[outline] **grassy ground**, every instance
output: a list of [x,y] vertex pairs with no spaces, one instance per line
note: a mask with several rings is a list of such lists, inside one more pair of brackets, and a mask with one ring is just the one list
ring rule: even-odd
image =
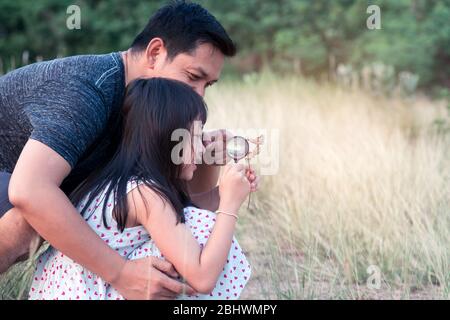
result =
[[[275,79],[267,76],[242,84],[222,84],[209,92],[210,126],[219,126],[225,122],[230,128],[272,128],[280,130],[279,148],[280,152],[279,171],[276,175],[264,177],[261,191],[253,198],[251,213],[245,214],[239,230],[239,238],[243,247],[247,249],[254,273],[244,298],[319,299],[356,299],[379,298],[395,299],[450,298],[450,136],[436,133],[434,121],[447,117],[446,103],[433,103],[424,97],[406,98],[387,98],[356,91],[294,79]],[[372,272],[369,266],[375,266],[380,272],[380,285],[378,289],[366,285]],[[263,153],[259,160],[265,161]]]
[[[253,196],[250,210],[243,210],[238,231],[238,238],[253,267],[253,276],[242,297],[246,299],[431,299],[450,299],[450,134],[436,134],[434,120],[447,117],[445,103],[433,102],[424,97],[406,98],[388,98],[298,79],[274,79],[267,75],[239,83],[225,82],[209,90],[207,96],[210,112],[207,128],[226,127],[233,129],[279,129],[278,145],[268,130],[265,141],[274,149],[265,151],[252,163],[261,170],[269,156],[279,150],[279,169],[277,174],[263,177],[262,189]],[[0,279],[0,298],[23,298],[27,288],[30,264],[16,267]],[[372,282],[370,265],[379,271],[380,286],[375,288],[368,286]]]

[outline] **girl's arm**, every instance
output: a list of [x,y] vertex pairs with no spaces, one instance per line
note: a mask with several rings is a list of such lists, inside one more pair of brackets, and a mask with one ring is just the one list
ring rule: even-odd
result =
[[[157,246],[166,259],[173,264],[175,268],[194,289],[201,293],[210,293],[214,288],[218,278],[224,267],[230,248],[236,224],[236,218],[222,214],[218,215],[211,234],[203,250],[186,224],[181,223],[177,224],[176,215],[172,207],[148,187],[140,185],[142,196],[140,196],[139,190],[135,189],[130,193],[130,216],[135,215],[137,221],[146,228]],[[219,209],[236,215],[240,206],[250,190],[250,186],[244,172],[245,168],[241,165],[234,165],[228,167],[224,175],[224,180],[221,185],[224,196],[221,201]],[[149,212],[147,213],[145,203]]]

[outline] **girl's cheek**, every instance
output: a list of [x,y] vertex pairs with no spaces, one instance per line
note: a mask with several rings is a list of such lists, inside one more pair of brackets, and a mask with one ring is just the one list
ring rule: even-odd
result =
[[180,174],[180,178],[184,179],[186,177],[188,169],[186,165],[182,165],[181,173]]
[[184,148],[186,149],[183,149],[183,153],[182,160],[183,166],[185,166],[183,168],[190,163],[191,154],[190,153],[188,150],[189,149]]
[[181,179],[186,180],[191,180],[193,176],[195,171],[195,167],[193,166],[187,165],[186,167],[185,165],[181,172],[180,177]]

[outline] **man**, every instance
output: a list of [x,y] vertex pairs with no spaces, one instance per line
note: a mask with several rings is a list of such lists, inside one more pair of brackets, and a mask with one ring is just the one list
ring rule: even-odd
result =
[[[203,96],[206,88],[218,80],[226,56],[233,56],[236,50],[234,44],[218,21],[201,6],[183,2],[175,2],[157,11],[126,52],[103,55],[77,56],[34,64],[14,71],[0,78],[0,272],[5,270],[22,256],[27,254],[31,243],[37,232],[52,245],[111,284],[127,299],[170,299],[184,291],[192,295],[192,289],[175,280],[176,272],[169,262],[150,257],[142,260],[126,261],[101,240],[85,222],[67,197],[72,190],[91,172],[108,160],[115,148],[120,132],[120,111],[126,85],[136,78],[165,77],[180,80],[190,85],[199,94]],[[217,200],[213,192],[204,192],[216,187],[219,167],[202,165],[189,187],[196,202],[214,210]],[[253,184],[257,185],[258,181],[252,176]]]

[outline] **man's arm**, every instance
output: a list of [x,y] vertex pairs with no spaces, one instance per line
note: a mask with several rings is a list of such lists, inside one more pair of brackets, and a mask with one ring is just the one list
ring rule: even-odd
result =
[[201,164],[196,166],[197,167],[192,180],[188,182],[189,193],[192,200],[196,205],[204,209],[212,211],[216,211],[218,208],[220,199],[217,185],[218,179],[220,175],[220,166]]
[[188,187],[190,196],[193,202],[200,207],[207,210],[214,211],[218,209],[220,199],[217,185],[220,174],[221,167],[228,161],[225,150],[226,143],[227,139],[231,138],[234,134],[224,129],[218,129],[220,130],[205,131],[203,134],[203,142],[205,146],[205,152],[203,155],[202,163],[198,164],[192,180],[188,181]]
[[174,269],[169,263],[153,258],[131,261],[127,262],[106,244],[89,226],[59,187],[63,180],[70,172],[70,165],[57,153],[42,143],[31,139],[26,144],[19,158],[11,178],[9,189],[9,197],[12,204],[17,208],[32,227],[53,246],[91,271],[97,274],[121,292],[126,298],[135,299],[172,297],[184,290],[193,291],[189,288],[185,288],[178,282],[164,275],[159,270],[175,275]]
[[[35,140],[29,140],[22,151],[11,178],[9,189],[9,197],[12,204],[21,211],[24,217],[37,232],[57,249],[70,252],[72,258],[95,273],[102,274],[107,283],[115,281],[119,275],[125,261],[119,256],[97,236],[93,230],[88,226],[67,197],[58,187],[71,170],[70,165],[60,156],[50,148]],[[96,261],[102,261],[102,266],[99,265]]]

